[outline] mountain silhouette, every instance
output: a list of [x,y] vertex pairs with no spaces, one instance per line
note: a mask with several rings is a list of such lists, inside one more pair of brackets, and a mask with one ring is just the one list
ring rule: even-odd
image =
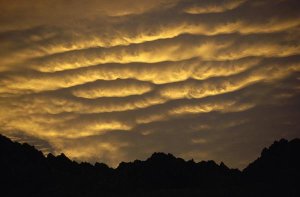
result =
[[242,171],[235,169],[231,169],[223,163],[218,164],[213,161],[206,161],[196,162],[192,160],[186,161],[171,154],[159,153],[154,153],[145,161],[136,160],[132,162],[121,162],[115,170],[102,163],[97,163],[94,165],[84,162],[80,163],[73,161],[63,154],[56,156],[49,154],[45,157],[42,152],[27,144],[22,144],[15,142],[4,136],[0,135],[0,192],[1,196],[28,196],[32,197],[69,196],[81,196],[79,197],[90,196],[226,196],[230,197],[239,196],[299,196],[300,181],[300,140],[296,139],[289,141],[283,139],[275,142],[269,148],[265,148],[258,159],[251,163]]
[[247,168],[245,168],[243,172],[244,178],[248,185],[252,185],[256,190],[264,191],[267,196],[270,190],[277,195],[282,194],[281,196],[299,196],[300,192],[300,139],[296,139],[289,141],[282,139],[280,141],[276,141],[268,148],[264,148],[259,158],[253,162],[249,164]]

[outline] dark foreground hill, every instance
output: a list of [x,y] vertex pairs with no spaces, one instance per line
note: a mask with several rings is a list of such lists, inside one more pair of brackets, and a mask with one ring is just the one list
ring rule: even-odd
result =
[[40,197],[57,196],[72,197],[99,196],[137,196],[141,197],[146,196],[202,196],[206,197],[213,196],[225,196],[232,197],[239,196],[243,197],[248,196],[280,196],[284,197],[295,196],[300,196],[300,140],[296,139],[289,141],[283,139],[275,143],[269,148],[262,151],[261,156],[242,171],[231,169],[221,162],[220,166],[213,161],[204,161],[197,163],[192,160],[188,161],[175,157],[171,154],[155,153],[145,161],[138,160],[128,163],[123,162],[115,169],[109,168],[106,164],[98,163],[92,165],[88,163],[79,163],[72,161],[63,154],[56,156],[50,154],[46,157],[32,146],[25,144],[20,144],[0,135],[0,196],[10,197],[11,196]]

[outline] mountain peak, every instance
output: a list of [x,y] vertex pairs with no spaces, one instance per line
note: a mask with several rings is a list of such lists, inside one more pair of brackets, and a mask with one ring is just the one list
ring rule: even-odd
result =
[[147,160],[151,161],[156,160],[175,160],[176,158],[176,157],[169,153],[165,154],[167,153],[159,152],[154,152]]
[[300,157],[299,159],[300,151],[300,140],[296,139],[289,141],[285,139],[283,139],[274,142],[269,148],[264,148],[262,152],[260,157],[253,162],[248,165],[244,170],[244,174],[250,177],[254,181],[261,180],[265,180],[272,181],[277,179],[273,176],[282,177],[282,179],[287,178],[286,176],[290,176],[294,173],[294,169],[297,169],[300,164]]

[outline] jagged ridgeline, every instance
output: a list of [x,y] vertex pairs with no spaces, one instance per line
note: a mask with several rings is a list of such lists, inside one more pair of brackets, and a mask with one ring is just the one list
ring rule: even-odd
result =
[[101,162],[94,165],[87,163],[79,163],[72,161],[63,154],[56,156],[50,154],[46,157],[32,146],[25,144],[14,142],[0,134],[0,195],[5,197],[12,196],[49,197],[52,196],[92,196],[189,196],[263,196],[279,196],[286,197],[295,196],[300,196],[300,140],[296,139],[289,141],[283,139],[275,142],[270,147],[263,150],[260,157],[249,165],[242,171],[235,169],[231,169],[223,163],[218,165],[213,161],[194,162],[193,160],[186,161],[180,158],[177,158],[170,154],[160,153],[154,153],[151,157],[144,161],[135,160],[137,161],[127,163],[123,162],[115,169],[109,167]]

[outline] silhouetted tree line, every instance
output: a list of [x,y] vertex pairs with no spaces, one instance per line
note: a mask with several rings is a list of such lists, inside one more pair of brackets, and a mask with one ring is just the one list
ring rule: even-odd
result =
[[27,144],[20,144],[0,135],[0,196],[7,197],[11,196],[40,197],[61,196],[66,197],[105,196],[137,196],[141,197],[146,196],[179,196],[183,197],[188,196],[226,196],[230,197],[239,196],[243,197],[248,196],[279,196],[283,197],[292,196],[300,196],[300,140],[296,139],[289,141],[283,139],[275,142],[270,148],[266,148],[262,151],[261,156],[242,171],[235,169],[230,169],[223,162],[219,165],[212,161],[195,162],[192,160],[186,161],[180,158],[177,158],[170,154],[160,153],[155,153],[145,161],[135,160],[137,161],[127,163],[123,162],[115,169],[109,168],[106,164],[100,163],[93,165],[85,162],[79,163],[72,161],[63,154],[56,156],[49,154],[45,157],[42,152]]

